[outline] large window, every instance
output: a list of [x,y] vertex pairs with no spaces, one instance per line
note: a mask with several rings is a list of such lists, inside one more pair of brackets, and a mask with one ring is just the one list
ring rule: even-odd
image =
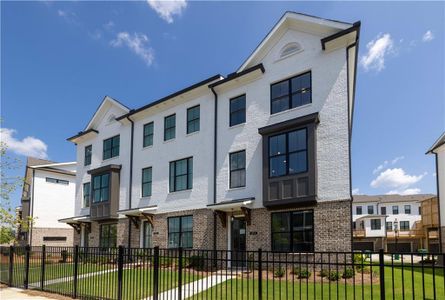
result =
[[395,216],[396,215],[399,213],[399,207],[397,206],[392,206],[392,212]]
[[356,214],[358,215],[362,215],[362,206],[357,206],[356,209]]
[[164,118],[164,141],[165,141],[176,138],[175,137],[176,129],[176,115],[174,114]]
[[109,138],[103,141],[103,160],[118,156],[119,156],[120,138],[119,134],[118,135],[111,138]]
[[308,72],[297,76],[271,85],[271,113],[273,114],[310,103],[311,103],[311,72]]
[[380,230],[381,228],[381,220],[379,219],[372,219],[370,220],[371,222],[371,230]]
[[193,183],[193,158],[188,158],[179,160],[170,162],[169,191],[172,192],[190,189],[192,189]]
[[200,129],[200,106],[198,105],[187,109],[187,134],[188,134],[199,131]]
[[148,222],[144,222],[143,225],[143,240],[142,238],[143,245],[141,245],[145,248],[151,248],[152,246],[152,225]]
[[89,207],[90,205],[90,190],[91,185],[90,182],[88,182],[83,184],[83,207]]
[[100,247],[108,248],[111,247],[116,247],[117,241],[117,228],[116,224],[103,224],[101,225],[100,226],[100,238],[99,243]]
[[143,147],[151,146],[153,145],[154,127],[154,123],[152,122],[149,123],[144,125],[143,130]]
[[411,205],[404,205],[404,210],[405,214],[411,214]]
[[230,99],[230,126],[238,125],[246,122],[246,95],[242,95],[232,99]]
[[313,241],[314,237],[313,220],[313,211],[298,211],[294,212],[288,212],[272,213],[272,251],[298,252],[309,252],[313,251]]
[[230,154],[230,188],[244,187],[246,184],[246,154],[245,149],[241,151],[235,152]]
[[50,177],[46,177],[46,182],[52,183],[65,185],[69,185],[69,181],[60,179],[52,178]]
[[88,145],[90,146],[86,146],[84,150],[84,166],[87,166],[91,164],[92,154],[92,145]]
[[152,192],[152,168],[150,167],[148,168],[146,168],[142,169],[142,197],[146,197],[151,196]]
[[410,229],[409,222],[410,221],[400,221],[400,230],[403,231],[408,231]]
[[274,177],[307,172],[308,168],[307,155],[307,128],[301,129],[278,135],[269,138],[269,176]]
[[182,216],[180,217],[172,217],[168,218],[168,247],[171,248],[183,247],[184,248],[193,248],[193,216]]
[[92,187],[92,202],[94,203],[105,202],[109,200],[109,194],[110,176],[109,172],[104,174],[94,176],[92,182],[93,182]]

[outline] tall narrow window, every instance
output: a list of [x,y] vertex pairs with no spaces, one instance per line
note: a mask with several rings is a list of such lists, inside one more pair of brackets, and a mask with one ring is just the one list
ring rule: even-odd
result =
[[83,184],[83,207],[89,207],[90,205],[90,190],[91,186],[90,182],[88,182]]
[[362,206],[357,206],[356,209],[356,214],[358,215],[362,215]]
[[244,187],[246,184],[246,154],[245,149],[241,151],[235,152],[230,154],[230,188]]
[[370,214],[374,214],[374,206],[373,205],[369,205],[367,208],[367,213]]
[[311,103],[311,71],[303,74],[293,77],[271,85],[271,113],[273,114],[310,103]]
[[117,241],[117,225],[115,224],[101,224],[100,227],[99,246],[105,248],[116,247]]
[[170,162],[170,176],[169,188],[170,192],[180,191],[183,190],[192,189],[193,183],[193,158],[188,158],[179,160]]
[[92,182],[93,182],[92,187],[92,202],[94,203],[105,202],[109,200],[109,184],[110,176],[109,172],[104,174],[94,176]]
[[152,168],[150,167],[142,170],[142,197],[146,197],[151,196],[152,192]]
[[180,217],[172,217],[168,218],[168,248],[176,248],[180,247],[187,248],[193,248],[193,216],[182,216]]
[[199,131],[200,129],[200,106],[198,105],[187,109],[187,134],[188,134]]
[[91,164],[92,154],[92,145],[88,145],[90,146],[86,146],[84,150],[84,166],[90,165]]
[[288,212],[272,213],[272,251],[299,252],[308,252],[313,251],[314,228],[313,227],[313,211],[297,211],[293,212]]
[[399,207],[397,206],[392,206],[392,212],[395,216],[396,215],[399,213]]
[[148,222],[144,222],[143,225],[143,247],[146,248],[151,248],[152,246],[152,225]]
[[384,207],[381,207],[381,215],[386,215],[386,207],[382,206]]
[[230,126],[235,126],[233,125],[241,124],[246,122],[246,95],[242,95],[237,97],[236,98],[230,99]]
[[109,138],[103,141],[103,160],[118,156],[119,156],[120,138],[119,134],[118,135],[111,138]]
[[164,141],[165,141],[176,138],[175,137],[176,129],[176,115],[174,114],[164,118]]
[[405,214],[411,214],[411,205],[404,205],[404,208]]
[[152,146],[153,144],[154,127],[154,123],[152,122],[149,123],[144,125],[143,130],[143,147]]

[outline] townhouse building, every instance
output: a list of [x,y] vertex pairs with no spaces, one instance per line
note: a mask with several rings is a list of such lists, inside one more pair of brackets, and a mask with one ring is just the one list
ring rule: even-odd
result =
[[258,249],[293,252],[330,250],[349,251],[352,244],[351,215],[350,151],[360,23],[344,23],[287,11],[238,70],[225,77],[216,75],[137,109],[130,109],[107,95],[83,131],[68,139],[77,145],[77,163],[75,216],[59,220],[76,228],[75,243],[83,246],[184,247],[211,249],[254,250]]
[[58,220],[62,217],[68,217],[74,214],[75,191],[76,177],[76,162],[70,162],[58,163],[46,160],[30,157],[28,157],[26,166],[21,199],[21,204],[16,210],[18,217],[24,220],[32,220],[26,228],[19,226],[17,229],[17,237],[18,243],[22,245],[41,246],[44,244],[50,246],[72,246],[73,242],[74,232],[73,228],[65,224],[61,224]]
[[375,196],[361,195],[353,195],[352,217],[353,223],[353,236],[354,240],[353,245],[354,250],[364,250],[377,251],[380,249],[390,252],[415,252],[419,249],[425,249],[434,248],[437,241],[437,230],[430,233],[434,224],[431,219],[432,213],[432,208],[431,203],[437,200],[436,196],[431,194],[422,194],[418,195],[379,195]]

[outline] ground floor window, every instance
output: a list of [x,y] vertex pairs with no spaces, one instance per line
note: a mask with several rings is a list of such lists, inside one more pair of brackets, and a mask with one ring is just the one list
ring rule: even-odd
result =
[[309,252],[313,251],[314,247],[313,210],[307,211],[281,212],[272,214],[272,251],[297,252]]
[[370,220],[371,224],[371,230],[380,230],[381,228],[381,220],[379,219],[372,219]]
[[408,231],[410,229],[409,222],[410,221],[400,221],[400,230],[403,231]]
[[148,222],[144,222],[143,225],[143,230],[142,234],[143,234],[142,240],[142,244],[143,248],[151,248],[152,246],[152,225]]
[[171,248],[183,247],[184,248],[193,248],[193,216],[181,216],[179,217],[172,217],[168,218],[168,247]]
[[81,246],[84,247],[89,247],[89,233],[88,229],[82,226],[81,233]]
[[117,225],[115,224],[103,224],[101,225],[100,226],[100,238],[99,243],[100,247],[108,248],[109,247],[116,247],[117,243]]

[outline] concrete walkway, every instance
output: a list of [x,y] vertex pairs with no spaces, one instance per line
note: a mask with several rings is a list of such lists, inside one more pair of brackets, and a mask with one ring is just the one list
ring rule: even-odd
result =
[[1,288],[0,291],[0,299],[5,300],[16,300],[14,299],[21,300],[40,300],[53,299],[55,298],[50,298],[39,296],[34,296],[28,295],[25,293],[23,293],[23,290],[15,288]]
[[[63,277],[45,281],[43,286],[54,284],[61,283],[74,280],[74,276],[70,276],[66,277]],[[83,275],[78,275],[77,278],[80,279],[86,278],[98,275],[101,275],[113,272],[117,272],[117,269],[109,269],[111,270],[98,271],[98,272],[82,274]],[[36,287],[40,287],[41,283],[42,282],[33,282],[35,283],[30,283],[29,286]]]

